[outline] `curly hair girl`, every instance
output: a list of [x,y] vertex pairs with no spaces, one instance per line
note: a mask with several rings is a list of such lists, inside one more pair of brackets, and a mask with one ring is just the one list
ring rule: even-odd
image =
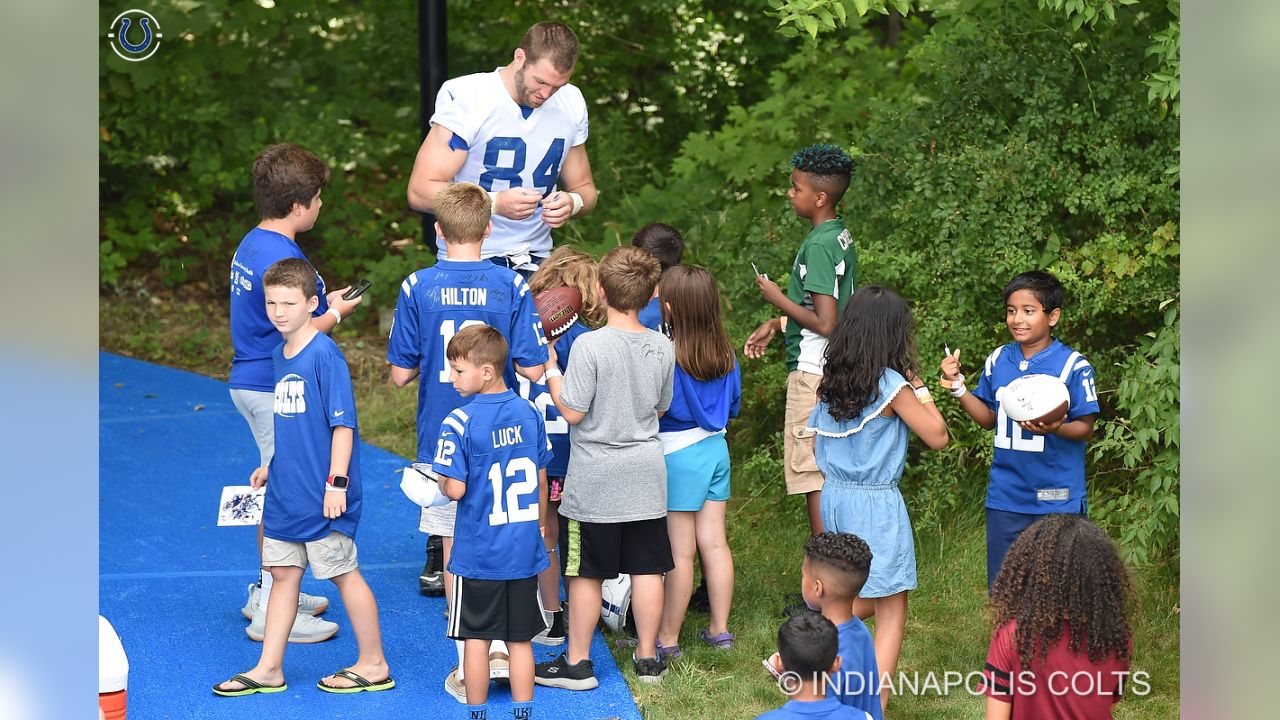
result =
[[582,316],[585,323],[593,329],[602,326],[606,320],[605,308],[597,293],[597,263],[591,256],[571,246],[561,245],[554,250],[529,279],[529,289],[535,296],[540,292],[557,287],[572,287],[579,291],[583,299]]
[[892,290],[879,286],[870,285],[855,290],[827,344],[823,376],[818,389],[818,397],[828,404],[832,416],[838,420],[846,420],[857,416],[875,398],[881,375],[886,367],[909,379],[915,378],[917,365],[914,336],[915,322],[908,304]]

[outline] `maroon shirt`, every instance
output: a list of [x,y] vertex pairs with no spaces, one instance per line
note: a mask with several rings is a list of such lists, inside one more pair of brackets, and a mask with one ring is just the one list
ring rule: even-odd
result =
[[1086,652],[1072,653],[1069,649],[1069,628],[1065,626],[1059,641],[1050,648],[1043,661],[1036,659],[1030,669],[1023,667],[1015,640],[1016,621],[1010,621],[998,628],[991,641],[983,675],[983,691],[985,695],[1012,704],[1012,720],[1029,719],[1092,720],[1112,717],[1112,705],[1121,699],[1124,685],[1130,682],[1128,661],[1112,656],[1097,664],[1091,662]]

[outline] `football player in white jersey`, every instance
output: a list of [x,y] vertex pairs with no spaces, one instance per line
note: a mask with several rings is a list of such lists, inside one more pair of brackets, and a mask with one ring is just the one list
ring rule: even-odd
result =
[[[588,109],[579,88],[569,84],[578,56],[578,41],[572,30],[562,23],[542,22],[528,29],[509,64],[487,73],[477,73],[448,80],[439,90],[430,130],[417,155],[408,188],[408,203],[416,211],[432,212],[436,195],[450,182],[469,181],[481,185],[493,198],[493,231],[482,247],[482,256],[529,274],[552,251],[551,229],[563,226],[570,218],[591,210],[598,202],[585,144],[588,134]],[[443,258],[444,244],[437,240]]]

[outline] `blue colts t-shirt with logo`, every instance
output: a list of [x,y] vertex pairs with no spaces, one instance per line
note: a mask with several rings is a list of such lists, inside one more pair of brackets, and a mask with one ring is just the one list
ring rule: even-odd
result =
[[[324,538],[331,530],[355,538],[362,508],[362,491],[359,452],[360,446],[356,410],[348,366],[344,356],[333,340],[323,333],[319,333],[293,358],[284,358],[284,343],[274,350],[275,390],[274,418],[275,454],[270,464],[263,515],[264,535],[274,539],[292,542],[307,542]],[[332,521],[324,517],[323,504],[330,467],[333,427],[352,427],[354,438],[348,473],[347,510]]]

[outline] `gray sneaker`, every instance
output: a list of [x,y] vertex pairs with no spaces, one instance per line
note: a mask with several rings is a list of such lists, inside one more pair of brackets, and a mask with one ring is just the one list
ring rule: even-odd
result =
[[[288,642],[295,643],[315,643],[330,639],[338,632],[338,624],[309,615],[300,613],[296,616],[288,638]],[[255,610],[251,623],[244,631],[253,641],[263,642],[265,631],[265,613]]]
[[[322,596],[316,596],[299,592],[298,613],[308,615],[317,616],[323,613],[329,606],[329,600]],[[252,620],[255,609],[259,606],[261,587],[258,583],[251,583],[248,588],[248,598],[242,610],[242,615],[248,619]]]

